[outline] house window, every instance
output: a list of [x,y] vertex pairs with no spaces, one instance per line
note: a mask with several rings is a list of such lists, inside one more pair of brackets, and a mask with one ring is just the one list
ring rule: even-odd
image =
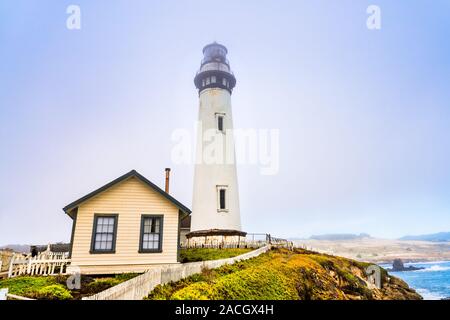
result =
[[143,253],[150,252],[162,252],[162,241],[163,219],[163,215],[143,215],[141,219],[141,226],[140,247],[139,252]]
[[117,233],[117,225],[118,215],[94,215],[94,221],[93,232],[91,244],[91,253],[115,253],[115,245]]
[[211,79],[211,83],[216,83],[216,76],[212,76]]
[[217,186],[218,196],[218,209],[216,209],[220,212],[226,212],[228,211],[227,200],[227,190],[228,186]]
[[219,131],[223,132],[224,130],[223,126],[224,116],[222,115],[218,115],[217,119],[218,129]]

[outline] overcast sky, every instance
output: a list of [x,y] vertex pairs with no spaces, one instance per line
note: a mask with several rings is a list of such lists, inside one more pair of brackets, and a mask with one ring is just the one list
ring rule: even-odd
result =
[[[193,165],[171,163],[171,134],[182,127],[193,132],[198,110],[198,96],[192,81],[201,61],[203,45],[213,41],[221,42],[229,48],[229,59],[238,81],[232,97],[235,128],[280,129],[280,166],[277,175],[261,175],[259,166],[238,165],[242,222],[245,231],[270,233],[282,237],[305,237],[312,234],[366,232],[378,237],[397,237],[401,235],[450,231],[450,2],[445,0],[424,1],[237,1],[91,1],[39,1],[3,0],[0,5],[0,245],[11,243],[44,243],[70,240],[71,220],[62,212],[62,207],[132,169],[136,170],[158,185],[163,186],[165,167],[172,167],[171,193],[190,208],[192,203]],[[366,9],[371,3],[381,7],[382,30],[368,30]],[[66,9],[72,3],[81,7],[81,30],[68,30]]]

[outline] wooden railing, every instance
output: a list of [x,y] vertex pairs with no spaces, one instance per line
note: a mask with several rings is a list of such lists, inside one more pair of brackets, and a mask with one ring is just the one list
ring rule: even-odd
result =
[[17,254],[12,257],[8,273],[8,277],[13,277],[23,275],[51,275],[62,274],[66,273],[66,269],[70,261],[66,253],[49,252],[45,251],[36,255],[35,257],[31,257],[31,254],[27,255]]
[[273,237],[272,238],[269,234],[269,243],[274,247],[282,247],[286,248],[290,250],[293,250],[294,246],[294,243],[285,239]]
[[223,248],[260,248],[269,245],[291,249],[293,248],[293,243],[285,239],[273,237],[269,234],[263,233],[248,233],[245,238],[240,238],[239,241],[221,241],[221,240],[201,242],[202,241],[190,242],[186,242],[180,245],[183,248],[216,248],[214,249]]

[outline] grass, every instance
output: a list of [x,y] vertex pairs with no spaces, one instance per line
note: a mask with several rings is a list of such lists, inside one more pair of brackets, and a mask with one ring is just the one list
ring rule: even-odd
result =
[[209,260],[215,260],[229,258],[244,254],[254,249],[242,248],[231,248],[221,249],[199,248],[190,248],[188,249],[180,249],[180,260],[182,263],[202,261]]
[[283,249],[274,249],[257,257],[215,269],[205,269],[200,273],[176,282],[157,286],[146,299],[183,300],[322,300],[334,299],[338,300],[353,299],[379,299],[393,297],[397,298],[418,299],[417,295],[404,284],[400,284],[396,281],[392,281],[397,287],[390,286],[387,278],[383,276],[383,281],[386,285],[387,290],[374,291],[368,288],[364,271],[368,264],[343,258],[319,254],[299,249],[293,252]]
[[81,276],[81,288],[77,290],[69,290],[66,285],[67,275],[49,276],[21,276],[3,280],[0,280],[0,288],[8,288],[9,293],[30,298],[42,300],[61,300],[80,299],[85,296],[89,296],[95,294],[132,278],[138,275],[137,273],[129,273],[125,274],[120,274],[112,276],[95,278],[88,276]]

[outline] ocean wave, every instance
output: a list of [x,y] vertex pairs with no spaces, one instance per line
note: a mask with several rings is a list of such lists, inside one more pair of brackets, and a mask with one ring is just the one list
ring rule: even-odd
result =
[[423,265],[427,265],[431,264],[435,265],[436,264],[449,264],[450,262],[450,261],[446,260],[440,260],[436,261],[432,261],[416,262],[406,262],[405,265],[419,265],[417,264]]
[[438,293],[429,291],[429,290],[423,288],[419,288],[415,290],[418,293],[422,296],[424,300],[440,300],[444,298],[446,297]]
[[418,270],[415,272],[434,272],[445,271],[450,270],[450,267],[447,266],[433,265],[430,267],[428,267],[424,269]]

